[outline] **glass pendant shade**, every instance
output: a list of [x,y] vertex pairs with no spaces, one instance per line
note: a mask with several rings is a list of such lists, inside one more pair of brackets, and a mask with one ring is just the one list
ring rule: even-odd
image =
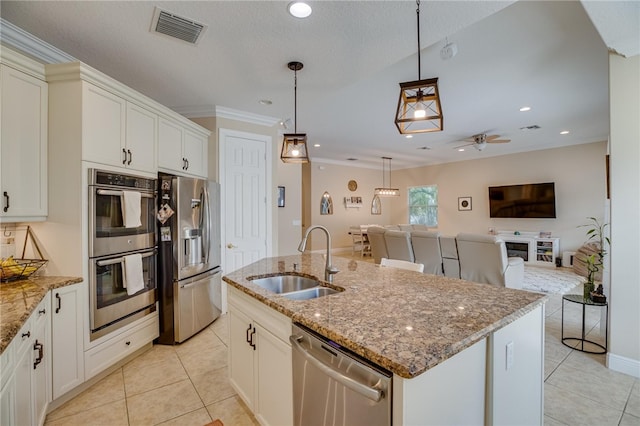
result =
[[[383,163],[383,186],[374,189],[374,197],[393,197],[400,196],[400,192],[398,188],[391,188],[391,159],[393,158],[387,157],[382,157]],[[386,169],[385,165],[388,161],[389,167],[389,186],[386,185],[386,176],[385,169]]]
[[395,123],[398,129],[401,134],[412,134],[441,131],[443,130],[443,117],[438,88],[438,78],[421,79],[421,56],[420,33],[420,0],[416,0],[417,7],[416,12],[418,51],[418,80],[409,82],[399,83],[400,87],[400,94],[395,119]]
[[395,123],[398,129],[401,134],[408,134],[432,132],[443,130],[443,119],[437,83],[439,78],[432,78],[418,81],[399,83],[401,88],[396,115]]
[[280,158],[285,163],[309,163],[309,159],[307,147],[307,135],[304,133],[297,133],[297,72],[303,68],[303,64],[301,62],[293,61],[287,64],[288,68],[294,72],[294,133],[286,134],[283,135],[283,143]]
[[293,134],[283,134],[284,137],[281,154],[281,160],[286,163],[308,163],[309,161],[307,146],[307,136],[303,133],[295,133]]

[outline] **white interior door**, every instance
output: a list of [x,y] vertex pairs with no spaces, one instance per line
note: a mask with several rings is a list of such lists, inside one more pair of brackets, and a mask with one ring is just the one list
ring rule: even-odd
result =
[[271,137],[221,129],[220,134],[220,166],[222,213],[223,272],[228,273],[267,256],[271,255],[271,215],[268,206],[271,206],[270,175],[270,149]]

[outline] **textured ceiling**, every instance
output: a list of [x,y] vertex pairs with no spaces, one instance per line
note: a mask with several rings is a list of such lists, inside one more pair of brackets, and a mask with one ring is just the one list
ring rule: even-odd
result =
[[[422,78],[438,77],[445,120],[444,132],[418,135],[410,140],[399,134],[393,122],[400,82],[417,80],[416,2],[408,1],[314,1],[312,17],[301,21],[286,14],[287,1],[120,1],[116,2],[82,1],[1,1],[2,18],[148,96],[179,111],[213,110],[218,106],[281,119],[293,118],[293,73],[285,65],[293,59],[305,63],[298,75],[298,131],[307,133],[310,142],[322,145],[311,149],[312,159],[343,162],[348,158],[357,158],[353,165],[379,168],[381,156],[393,157],[393,168],[439,163],[606,140],[608,133],[608,51],[602,37],[591,22],[611,11],[606,5],[589,16],[580,2],[551,2],[421,1]],[[149,32],[155,6],[209,26],[201,41],[195,46]],[[512,143],[488,146],[481,152],[471,148],[461,153],[453,149],[460,140],[482,131],[512,139]],[[458,54],[450,60],[440,59],[440,50],[447,41],[457,43]],[[521,126],[538,125],[541,130],[521,131]],[[523,104],[533,108],[527,114],[517,111]],[[272,105],[260,105],[262,99],[272,100]]]

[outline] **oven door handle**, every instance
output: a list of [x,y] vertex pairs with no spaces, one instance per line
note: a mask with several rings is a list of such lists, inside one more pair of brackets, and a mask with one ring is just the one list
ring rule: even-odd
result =
[[[96,261],[97,266],[106,266],[124,262],[124,257],[117,257],[119,258],[115,258],[106,260],[100,260]],[[158,252],[154,249],[154,250],[142,254],[141,257],[144,258],[149,257],[154,255]]]
[[378,402],[382,399],[383,393],[381,390],[370,387],[353,379],[345,375],[326,364],[321,360],[315,357],[304,348],[300,343],[303,339],[303,336],[299,335],[293,335],[289,337],[292,348],[302,354],[307,361],[319,369],[326,375],[354,391],[373,401]]
[[[123,195],[123,191],[119,190],[112,190],[98,189],[97,192],[98,195],[117,196],[121,196]],[[141,192],[141,197],[144,198],[154,198],[155,194],[153,193]]]

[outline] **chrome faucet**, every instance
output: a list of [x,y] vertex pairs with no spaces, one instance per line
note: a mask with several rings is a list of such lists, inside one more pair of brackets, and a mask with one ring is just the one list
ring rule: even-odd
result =
[[331,237],[329,232],[324,226],[318,225],[312,225],[307,229],[303,238],[301,242],[298,247],[298,251],[303,252],[305,251],[307,240],[309,235],[311,231],[315,229],[319,229],[323,230],[326,236],[327,246],[326,256],[325,275],[325,281],[332,283],[333,281],[333,275],[339,272],[339,270],[331,264]]

